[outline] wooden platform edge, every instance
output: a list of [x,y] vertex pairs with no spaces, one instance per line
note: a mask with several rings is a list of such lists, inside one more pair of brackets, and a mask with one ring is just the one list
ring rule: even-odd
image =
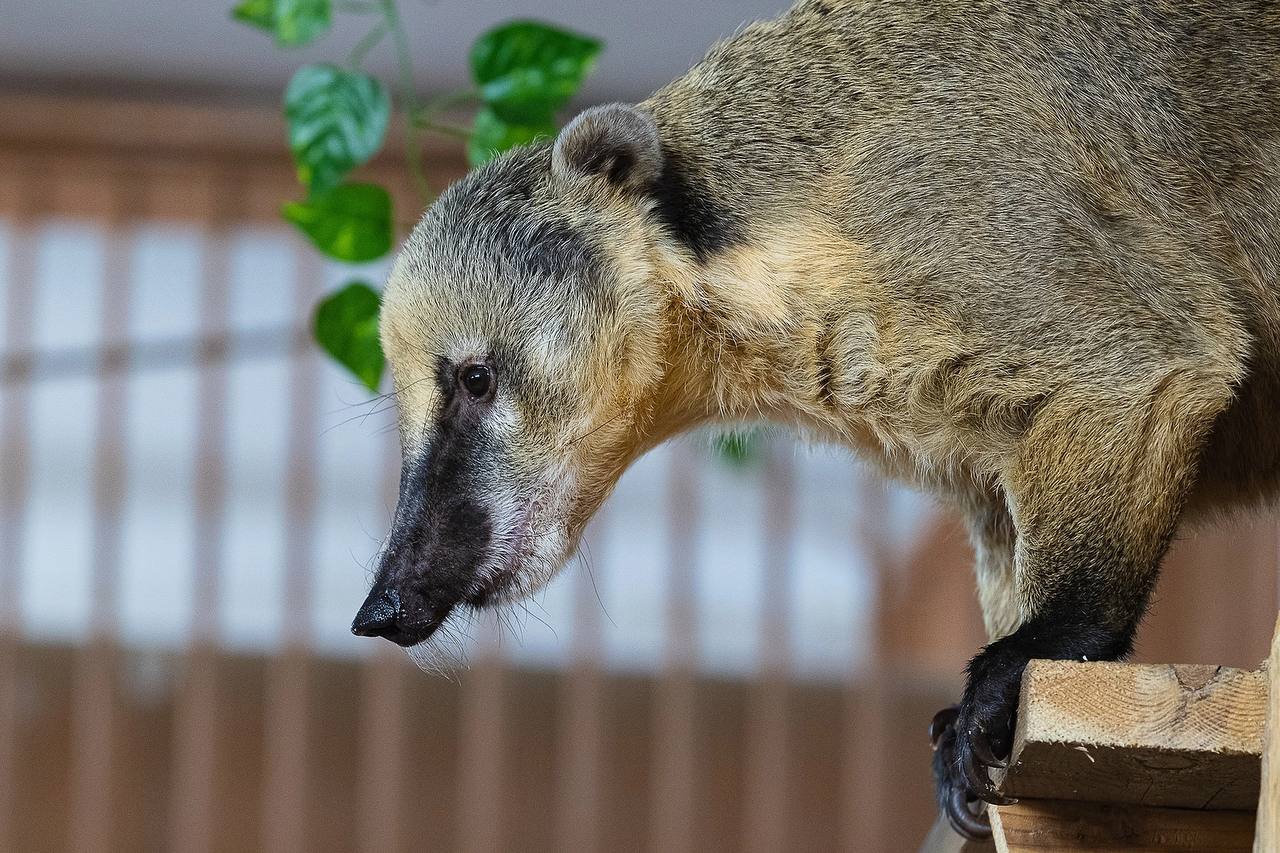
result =
[[1171,853],[1249,853],[1254,837],[1254,815],[1252,811],[1210,811],[1153,807],[1135,807],[1125,804],[1056,800],[1026,800],[1013,805],[997,807],[990,810],[997,853],[1038,853],[1044,851],[1096,851],[1100,853],[1146,851],[1167,851]]
[[1268,686],[1267,708],[1263,736],[1263,748],[1261,760],[1260,785],[1253,850],[1257,853],[1280,850],[1280,691],[1277,684],[1277,676],[1280,672],[1280,619],[1278,619],[1270,650],[1270,654],[1264,669]]
[[1280,686],[1272,677],[1280,672],[1280,619],[1267,662],[1258,672],[1203,665],[1144,665],[1099,662],[1031,661],[1024,675],[1010,770],[994,777],[1003,792],[1019,798],[1019,803],[990,810],[994,838],[988,845],[964,844],[940,818],[921,851],[997,850],[1006,853],[1041,851],[1182,851],[1275,853],[1280,850]]
[[1024,674],[1017,730],[1010,768],[999,781],[1004,792],[1021,799],[1073,800],[1177,808],[1254,811],[1258,802],[1263,723],[1267,708],[1267,682],[1265,673],[1213,666],[1033,661]]

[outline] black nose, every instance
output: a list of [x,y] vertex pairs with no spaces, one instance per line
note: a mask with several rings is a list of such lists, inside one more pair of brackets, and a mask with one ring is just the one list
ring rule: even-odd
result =
[[399,631],[397,620],[401,612],[401,601],[399,591],[388,588],[379,589],[375,586],[359,610],[352,624],[352,632],[358,636],[375,637],[389,637]]

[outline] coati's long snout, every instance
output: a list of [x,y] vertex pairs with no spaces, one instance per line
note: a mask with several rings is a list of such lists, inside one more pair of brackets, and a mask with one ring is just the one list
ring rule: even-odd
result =
[[[462,601],[477,596],[480,559],[490,544],[490,523],[484,509],[464,500],[444,510],[433,520],[428,520],[411,511],[398,516],[389,544],[381,556],[375,583],[352,623],[352,632],[361,636],[382,637],[402,646],[412,646],[429,638]],[[413,504],[421,507],[423,502],[415,497]]]
[[470,599],[474,604],[487,587],[483,577],[484,564],[494,546],[494,512],[486,504],[491,491],[483,481],[490,477],[499,455],[479,424],[441,430],[427,450],[419,452],[404,465],[397,509],[388,542],[380,558],[372,590],[356,616],[351,629],[358,635],[383,637],[406,647],[428,639],[459,603]]
[[498,598],[517,581],[518,570],[528,561],[534,508],[538,491],[519,475],[509,441],[497,424],[503,419],[499,391],[504,363],[472,358],[441,358],[432,378],[441,394],[433,416],[406,445],[398,502],[390,536],[380,558],[372,590],[356,616],[351,629],[358,635],[383,637],[405,647],[428,639],[460,604],[476,609]]

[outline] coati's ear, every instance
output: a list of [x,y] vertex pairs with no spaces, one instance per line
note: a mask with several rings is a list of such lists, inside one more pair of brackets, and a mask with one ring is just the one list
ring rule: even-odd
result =
[[663,165],[663,155],[657,126],[649,113],[632,106],[621,104],[610,104],[591,108],[583,112],[561,131],[554,145],[552,160],[553,171],[560,176],[597,176],[625,190],[642,192],[653,186],[660,176]]

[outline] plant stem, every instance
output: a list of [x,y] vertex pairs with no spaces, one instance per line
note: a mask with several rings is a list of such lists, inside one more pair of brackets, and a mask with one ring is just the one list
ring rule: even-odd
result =
[[466,140],[470,138],[472,134],[468,129],[444,122],[438,121],[423,117],[420,117],[415,124],[422,129]]
[[418,129],[412,118],[420,112],[415,95],[412,62],[408,40],[398,9],[397,0],[380,0],[384,17],[395,44],[400,80],[400,95],[403,109],[406,115],[406,159],[416,188],[425,204],[431,202],[432,194],[421,160],[421,149],[418,137]]
[[455,105],[478,102],[483,99],[483,94],[477,89],[466,89],[443,94],[427,102],[422,109],[422,113],[427,116],[444,110]]
[[382,39],[388,31],[388,25],[385,20],[380,22],[363,37],[353,48],[348,59],[349,66],[354,70],[359,70],[362,63],[369,51],[373,49]]

